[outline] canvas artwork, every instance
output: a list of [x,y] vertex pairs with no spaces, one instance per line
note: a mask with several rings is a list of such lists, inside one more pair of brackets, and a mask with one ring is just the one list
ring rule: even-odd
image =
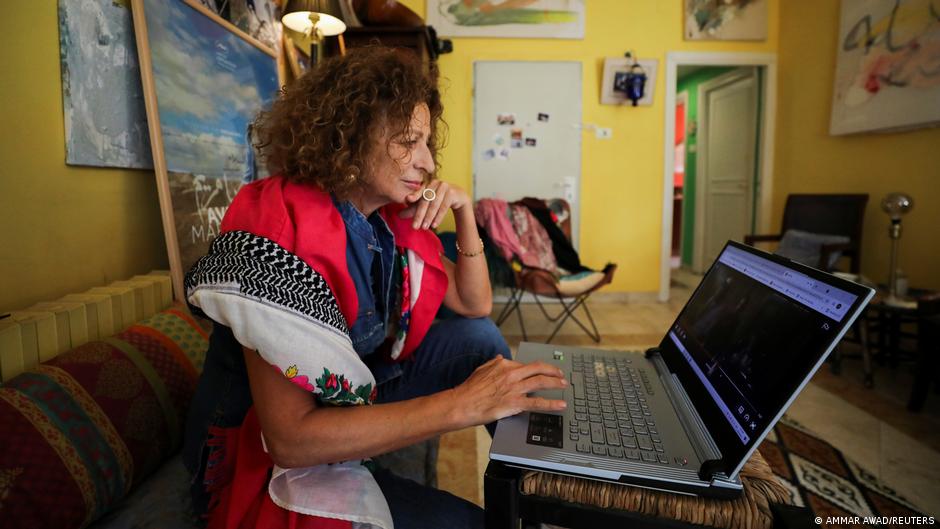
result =
[[584,39],[585,0],[427,0],[427,23],[435,28],[441,37],[485,37]]
[[766,40],[768,29],[768,0],[685,0],[685,40]]
[[274,51],[257,47],[246,39],[247,35],[233,33],[221,24],[217,16],[195,8],[197,1],[134,0],[137,31],[141,56],[148,54],[152,68],[142,68],[144,87],[148,100],[148,114],[152,129],[159,131],[162,149],[154,142],[154,158],[158,160],[157,175],[164,225],[176,295],[181,298],[182,276],[207,250],[210,243],[218,233],[221,220],[229,204],[242,185],[260,176],[250,140],[250,126],[259,111],[270,105],[280,88]]
[[59,0],[59,28],[64,118],[66,142],[66,163],[72,165],[150,169],[153,165],[131,13],[124,3],[98,0]]
[[280,44],[279,10],[272,0],[229,0],[228,5],[230,21],[245,32],[273,49]]
[[857,0],[842,3],[830,129],[831,134],[836,135],[878,130],[905,129],[940,124],[940,19],[936,0]]
[[[218,6],[216,0],[197,0],[200,4],[213,12],[219,14]],[[222,0],[222,4],[227,4],[227,0]]]

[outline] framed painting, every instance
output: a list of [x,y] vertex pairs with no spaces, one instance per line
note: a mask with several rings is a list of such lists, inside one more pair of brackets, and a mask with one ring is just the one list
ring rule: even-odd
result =
[[265,175],[258,166],[251,142],[251,123],[259,112],[274,100],[280,87],[277,53],[212,12],[196,0],[132,0],[132,6],[160,205],[176,299],[183,300],[182,275],[203,255],[218,232],[224,212],[242,185]]
[[284,31],[282,40],[285,62],[286,62],[293,80],[299,79],[303,75],[310,69],[310,58],[300,50],[293,39]]
[[850,2],[842,2],[830,125],[830,134],[837,135],[883,130],[901,130],[940,124],[940,25],[935,0],[857,0]]
[[685,0],[685,40],[766,40],[768,32],[768,0]]
[[125,3],[94,0],[60,0],[58,9],[61,69],[66,150],[66,163],[70,165],[148,169],[153,167],[147,121],[136,51],[131,11]]
[[271,48],[278,46],[281,38],[280,11],[273,0],[228,0],[229,20],[236,26],[254,38]]
[[435,28],[439,36],[450,37],[552,38],[567,39],[584,39],[586,0],[427,0],[427,24]]

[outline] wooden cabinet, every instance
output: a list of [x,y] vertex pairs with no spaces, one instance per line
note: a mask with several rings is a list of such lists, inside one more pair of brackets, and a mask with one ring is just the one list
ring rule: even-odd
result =
[[[349,27],[343,35],[347,49],[373,44],[410,49],[421,56],[424,60],[431,61],[436,60],[438,54],[436,39],[428,26],[412,27],[389,27],[377,26],[375,27]],[[339,53],[338,38],[329,38],[325,43],[326,55],[331,56]]]

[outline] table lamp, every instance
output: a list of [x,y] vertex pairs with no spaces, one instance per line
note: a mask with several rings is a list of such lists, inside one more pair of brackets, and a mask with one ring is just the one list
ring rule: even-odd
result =
[[337,0],[288,0],[281,21],[289,29],[303,34],[312,41],[310,53],[312,67],[316,65],[321,49],[323,37],[341,35],[346,29],[346,24],[339,18],[341,11]]
[[913,206],[913,200],[908,194],[897,192],[887,194],[881,201],[881,207],[883,211],[889,215],[891,222],[889,229],[889,236],[892,242],[891,247],[889,278],[889,296],[888,301],[898,300],[897,284],[898,274],[898,246],[902,231],[901,220],[902,216],[909,212]]

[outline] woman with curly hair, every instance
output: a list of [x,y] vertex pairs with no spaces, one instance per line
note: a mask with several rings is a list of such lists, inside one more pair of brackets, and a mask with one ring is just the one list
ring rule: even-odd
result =
[[[567,385],[559,369],[542,363],[523,365],[509,360],[509,348],[488,316],[493,299],[471,201],[465,190],[434,178],[442,109],[435,79],[415,57],[389,49],[367,48],[325,61],[289,87],[257,121],[258,145],[274,176],[244,186],[232,202],[210,251],[186,276],[186,294],[192,308],[215,322],[209,349],[187,426],[183,458],[192,473],[196,512],[208,515],[209,527],[361,527],[398,528],[483,527],[482,510],[457,497],[391,474],[367,459],[447,432],[496,420],[526,410],[560,410],[565,403],[527,396],[534,391]],[[454,214],[458,247],[456,263],[442,256],[442,246],[433,232],[449,210]],[[441,304],[458,316],[434,322]]]

